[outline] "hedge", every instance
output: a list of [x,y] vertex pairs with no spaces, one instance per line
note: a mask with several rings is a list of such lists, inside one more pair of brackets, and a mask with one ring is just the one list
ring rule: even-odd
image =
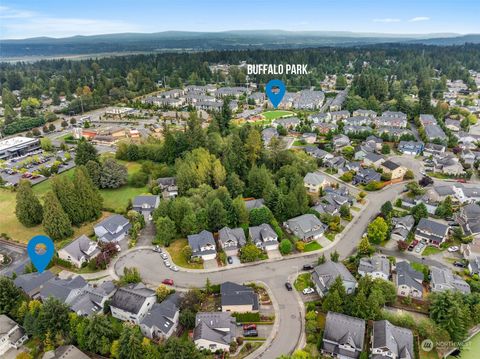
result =
[[41,126],[45,124],[45,119],[42,117],[35,118],[29,117],[23,117],[5,126],[3,131],[5,135],[11,135],[20,132],[29,130],[35,127]]
[[244,323],[249,322],[260,322],[260,313],[251,312],[248,312],[244,313],[233,313],[232,316],[236,318],[238,322]]

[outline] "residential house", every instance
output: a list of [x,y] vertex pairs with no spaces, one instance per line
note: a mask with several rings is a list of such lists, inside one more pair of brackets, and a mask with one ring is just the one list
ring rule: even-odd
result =
[[371,257],[365,257],[361,258],[358,268],[358,272],[362,277],[367,275],[373,278],[380,278],[384,280],[388,281],[390,274],[390,261],[384,256],[379,255],[375,255]]
[[124,287],[121,287],[116,291],[111,300],[110,306],[111,312],[113,317],[123,321],[131,322],[140,325],[145,316],[151,309],[156,302],[156,295],[154,290],[147,288],[142,282],[137,284],[131,284]]
[[429,114],[421,114],[420,113],[419,120],[423,127],[424,127],[428,125],[437,125],[437,121],[433,115]]
[[216,258],[217,251],[216,250],[215,241],[212,233],[208,231],[204,230],[197,234],[187,236],[188,241],[189,245],[192,249],[192,257],[200,258],[204,260],[211,260]]
[[258,226],[249,227],[249,236],[254,244],[259,248],[261,248],[267,251],[274,250],[278,249],[278,236],[270,225],[265,223]]
[[321,191],[319,190],[324,188],[329,185],[329,183],[324,175],[322,175],[319,173],[314,173],[310,172],[305,175],[305,176],[303,181],[304,185],[308,192],[317,194]]
[[309,144],[313,144],[315,143],[317,139],[317,135],[314,133],[303,133],[301,137],[301,140],[305,143]]
[[162,178],[157,178],[157,183],[159,187],[162,194],[163,199],[170,199],[175,198],[178,194],[178,188],[176,184],[176,180],[175,177],[166,177]]
[[152,218],[151,217],[152,212],[159,206],[160,200],[159,196],[155,195],[139,195],[134,198],[132,205],[132,209],[144,215],[146,219]]
[[430,283],[432,292],[441,292],[449,290],[454,291],[459,291],[463,293],[470,293],[470,288],[469,284],[459,276],[454,274],[449,268],[444,267],[442,268],[434,266],[430,266],[430,271],[431,279]]
[[339,207],[334,204],[321,202],[316,205],[310,208],[313,210],[319,213],[320,214],[324,214],[335,215],[339,214]]
[[411,267],[409,263],[405,261],[401,261],[396,263],[396,279],[397,295],[405,297],[410,297],[420,299],[423,297],[423,287],[422,283],[424,278],[423,273],[416,270]]
[[472,275],[480,275],[480,256],[477,256],[469,260],[468,267],[469,273]]
[[344,125],[347,126],[368,126],[372,124],[372,118],[371,118],[367,116],[353,116],[343,120]]
[[37,297],[44,285],[55,276],[50,270],[46,270],[40,273],[35,272],[17,275],[14,281],[15,286],[22,289],[31,299]]
[[367,126],[361,126],[347,125],[343,127],[343,132],[348,135],[355,134],[361,134],[366,133],[364,134],[369,134],[373,133],[373,129],[371,127]]
[[105,242],[119,242],[125,238],[128,234],[128,232],[131,227],[129,220],[123,216],[118,214],[116,214],[108,217],[99,223],[94,226],[94,231],[99,240]]
[[463,160],[464,164],[468,165],[473,166],[477,159],[477,157],[474,152],[469,149],[463,149],[461,153],[460,154],[461,159]]
[[218,350],[229,351],[230,343],[236,338],[236,319],[227,312],[198,312],[196,315],[196,325],[193,334],[193,340],[197,348],[208,350],[214,352]]
[[309,115],[308,118],[311,121],[315,124],[321,123],[325,123],[332,122],[333,120],[329,112],[325,113],[317,113]]
[[408,235],[412,229],[414,225],[415,221],[413,215],[408,215],[398,218],[392,218],[392,224],[394,225],[393,229],[391,233],[391,239],[398,241],[405,241]]
[[336,150],[337,150],[346,146],[350,145],[350,140],[347,135],[340,134],[339,135],[335,135],[332,140],[334,146]]
[[480,189],[477,185],[469,186],[464,185],[457,183],[452,186],[450,186],[453,192],[454,200],[457,199],[459,203],[474,203],[480,201]]
[[320,239],[325,231],[325,227],[319,219],[315,215],[311,214],[305,214],[300,216],[290,219],[284,222],[284,227],[291,233],[300,239],[305,242],[309,242],[315,240]]
[[317,147],[309,146],[305,146],[307,147],[304,147],[305,152],[311,156],[318,159],[331,158],[335,157],[334,156],[328,152]]
[[413,133],[410,129],[397,127],[387,126],[381,126],[376,128],[377,135],[382,136],[387,136],[393,141],[397,141],[403,138],[404,137],[414,137]]
[[461,130],[461,124],[460,126],[461,121],[449,118],[448,117],[445,121],[445,127],[451,131],[458,132]]
[[381,174],[370,168],[362,168],[354,177],[352,183],[353,185],[362,184],[367,184],[374,181],[380,181],[381,179]]
[[454,176],[459,176],[465,174],[465,172],[462,165],[457,158],[449,154],[445,156],[440,158],[433,158],[435,169],[434,167],[434,172],[441,172],[444,174]]
[[469,236],[473,236],[473,239],[480,240],[480,205],[473,203],[468,204],[468,205],[461,207],[459,212],[457,213],[456,218],[458,222],[461,226],[465,235]]
[[231,282],[225,282],[220,285],[221,302],[222,312],[229,312],[241,313],[250,312],[258,312],[259,308],[259,300],[258,295],[253,288],[247,286],[241,285]]
[[369,135],[365,140],[363,144],[368,146],[376,151],[380,151],[382,149],[383,141],[384,143],[383,139],[373,135]]
[[344,167],[346,160],[341,156],[336,156],[334,157],[325,158],[323,161],[323,165],[328,168],[338,169]]
[[411,155],[420,155],[422,152],[424,148],[424,143],[422,142],[410,141],[400,141],[398,145],[397,149],[404,154]]
[[397,179],[402,179],[406,172],[407,172],[407,168],[399,165],[391,160],[387,160],[380,165],[380,167],[383,171],[383,173],[391,174],[391,178],[392,180]]
[[179,320],[179,295],[175,293],[170,295],[160,303],[154,303],[148,310],[140,322],[140,328],[143,335],[151,339],[167,339],[176,331]]
[[278,130],[277,132],[276,128],[268,127],[270,128],[266,128],[261,132],[262,138],[263,141],[265,146],[267,146],[269,145],[271,140],[275,137],[277,138],[279,137]]
[[396,326],[385,320],[381,320],[373,322],[373,328],[371,340],[371,358],[374,359],[390,358],[395,359],[410,359],[415,358],[414,339],[412,330]]
[[401,112],[390,111],[386,111],[382,113],[382,116],[385,117],[396,118],[407,119],[407,115],[405,113]]
[[250,211],[253,209],[258,208],[260,208],[264,206],[264,199],[262,198],[258,198],[260,199],[246,199],[244,200],[247,210]]
[[323,134],[327,134],[330,132],[336,131],[338,128],[338,126],[336,124],[323,122],[318,122],[320,123],[316,123],[312,124],[312,129],[313,129],[319,132],[317,133]]
[[272,126],[276,128],[281,125],[284,129],[290,130],[294,129],[297,125],[299,125],[301,121],[298,117],[286,117],[284,118],[279,118],[275,120],[272,122]]
[[449,226],[442,223],[425,218],[421,218],[419,222],[416,229],[415,234],[415,238],[420,241],[423,241],[431,245],[438,246],[446,240],[449,228]]
[[357,283],[355,279],[345,266],[340,262],[328,261],[315,267],[312,276],[312,280],[318,293],[321,297],[325,296],[331,286],[335,281],[337,277],[341,278],[347,294],[353,293],[357,285]]
[[15,321],[11,319],[7,316],[1,313],[0,318],[0,356],[2,356],[6,353],[11,349],[19,349],[28,338],[28,337],[24,329],[18,325]]
[[371,110],[358,109],[354,111],[353,112],[352,116],[363,116],[367,117],[374,118],[378,115],[377,114],[376,112]]
[[78,315],[81,316],[87,316],[95,314],[99,312],[103,309],[106,302],[112,297],[116,290],[116,288],[112,281],[107,281],[98,285],[96,284],[94,285],[88,284],[80,294],[69,303],[70,309]]
[[44,284],[40,291],[39,296],[43,302],[50,297],[57,299],[61,302],[69,305],[83,293],[86,288],[87,288],[88,284],[82,276],[78,275],[73,277],[65,279],[61,279],[57,277],[54,277]]
[[330,112],[330,115],[333,121],[335,122],[346,119],[346,118],[350,117],[350,112],[346,110],[342,110],[340,111],[336,111]]
[[101,252],[98,246],[98,242],[93,241],[85,235],[81,235],[81,236],[75,239],[69,244],[58,251],[59,258],[69,262],[77,268],[81,268],[84,263],[86,263],[97,256]]
[[335,357],[346,359],[350,358],[355,359],[359,358],[364,346],[365,329],[366,325],[365,320],[343,314],[333,312],[329,311],[326,316],[325,327],[323,334],[321,353]]
[[427,143],[429,144],[426,144],[423,151],[423,155],[426,157],[433,156],[431,157],[436,156],[444,154],[446,151],[446,147],[443,145],[431,143]]
[[218,239],[220,245],[227,255],[236,255],[239,249],[245,245],[246,241],[245,234],[243,228],[234,228],[232,229],[228,227],[224,227],[218,231]]
[[425,133],[426,138],[430,141],[438,140],[445,141],[447,140],[447,137],[445,133],[440,126],[436,125],[428,125],[424,127]]
[[63,345],[53,350],[48,351],[43,355],[42,359],[87,359],[91,358],[76,347],[77,346],[71,345]]
[[408,123],[407,119],[402,118],[398,117],[393,117],[383,116],[383,115],[375,118],[374,117],[373,122],[376,126],[377,127],[383,127],[402,128],[406,128]]
[[381,164],[385,162],[385,157],[381,155],[379,155],[375,153],[368,153],[365,157],[363,161],[363,164],[366,166],[371,166],[375,168],[379,167]]

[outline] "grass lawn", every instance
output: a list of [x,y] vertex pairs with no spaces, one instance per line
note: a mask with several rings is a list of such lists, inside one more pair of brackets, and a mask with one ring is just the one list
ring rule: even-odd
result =
[[263,343],[261,342],[249,342],[249,346],[247,348],[246,344],[243,345],[238,354],[239,355],[233,356],[230,357],[233,359],[242,359],[246,357],[250,354],[252,353],[260,347]]
[[322,248],[322,247],[318,242],[314,241],[312,241],[304,246],[304,252],[308,252],[317,250]]
[[427,246],[422,253],[422,255],[426,256],[434,254],[441,253],[442,251],[441,249],[433,246]]
[[428,267],[418,262],[411,262],[410,264],[412,268],[420,272],[423,272],[425,268],[429,268]]
[[352,205],[351,210],[358,212],[361,210],[361,209],[355,206],[353,206]]
[[304,141],[300,140],[296,140],[293,142],[293,146],[302,146],[302,147],[307,145]]
[[309,273],[303,273],[298,276],[294,283],[294,286],[296,290],[301,292],[304,289],[308,287],[313,287],[313,283],[311,279],[311,274]]
[[182,250],[188,243],[187,239],[183,238],[182,239],[178,239],[172,242],[170,246],[166,248],[172,258],[173,262],[178,266],[186,268],[195,269],[203,269],[203,264],[195,263],[191,263],[187,262],[182,253]]
[[332,232],[327,230],[324,234],[324,235],[328,240],[333,241],[335,240],[335,237],[337,233],[336,232]]
[[104,200],[103,207],[106,208],[116,210],[118,209],[125,210],[128,204],[129,199],[133,199],[135,196],[148,193],[147,187],[136,188],[126,185],[122,187],[117,189],[105,189],[99,190]]
[[276,110],[272,111],[267,111],[262,113],[261,115],[265,117],[267,120],[271,121],[281,117],[287,116],[291,116],[295,115],[295,113],[290,111]]

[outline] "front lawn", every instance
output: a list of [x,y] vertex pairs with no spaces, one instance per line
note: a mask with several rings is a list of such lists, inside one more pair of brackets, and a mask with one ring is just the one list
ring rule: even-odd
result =
[[135,196],[143,194],[148,194],[148,190],[147,187],[143,187],[139,188],[128,186],[130,185],[126,185],[116,189],[105,189],[99,190],[104,200],[103,205],[104,208],[116,211],[118,210],[125,211],[129,203],[129,200],[133,200]]
[[318,242],[314,241],[307,243],[304,247],[304,252],[309,252],[321,249],[322,247]]
[[426,256],[435,254],[440,253],[443,251],[439,248],[432,246],[427,246],[422,253],[422,255]]
[[309,287],[313,287],[313,283],[311,279],[311,274],[309,273],[303,273],[298,276],[294,283],[294,286],[296,290],[301,292],[302,291],[306,288]]
[[195,269],[203,269],[203,264],[197,263],[189,263],[185,258],[182,252],[182,250],[188,243],[187,239],[183,238],[182,239],[178,239],[172,242],[169,247],[165,247],[169,253],[171,257],[173,262],[178,266],[186,268]]

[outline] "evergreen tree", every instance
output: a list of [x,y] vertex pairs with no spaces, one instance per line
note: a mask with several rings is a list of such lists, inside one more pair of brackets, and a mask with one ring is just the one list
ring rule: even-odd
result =
[[85,349],[91,352],[96,353],[100,353],[101,355],[105,355],[109,354],[109,349],[114,338],[114,332],[111,321],[107,317],[103,315],[94,315],[88,319],[88,323],[85,328]]
[[143,337],[138,326],[132,327],[128,326],[124,326],[124,327],[120,337],[119,342],[118,359],[143,359],[143,354],[142,341]]
[[47,235],[54,240],[60,240],[70,236],[73,234],[73,229],[72,229],[70,220],[68,216],[63,209],[58,199],[55,194],[50,190],[45,196],[44,208],[43,227]]
[[96,148],[89,142],[85,140],[81,140],[78,144],[76,150],[75,159],[75,163],[78,167],[80,165],[84,165],[90,160],[98,162],[98,156]]
[[330,289],[322,303],[322,310],[325,312],[331,311],[339,313],[343,313],[343,306],[344,304],[342,299],[338,291]]
[[43,210],[39,200],[34,194],[29,181],[25,181],[21,180],[19,184],[17,191],[16,200],[16,209],[15,211],[18,221],[27,227],[31,227],[37,225],[41,223],[43,218]]
[[63,209],[68,216],[70,220],[73,225],[79,225],[83,222],[83,218],[79,212],[80,211],[79,200],[72,181],[64,177],[60,177],[56,176],[52,182],[52,190],[55,194],[59,201]]
[[95,161],[89,160],[85,165],[89,176],[96,187],[100,187],[100,181],[102,169],[100,164],[99,163]]
[[224,207],[222,203],[219,199],[215,199],[207,208],[207,210],[209,229],[212,231],[217,231],[222,228],[228,224],[228,220],[227,216],[228,214]]
[[112,158],[107,158],[104,162],[102,166],[102,170],[100,178],[100,188],[118,188],[127,183],[128,173],[126,166],[122,165]]
[[98,189],[94,185],[87,173],[87,169],[83,166],[81,166],[76,168],[73,179],[73,184],[77,199],[77,206],[81,220],[81,223],[93,220],[99,218],[101,214],[101,210],[103,206],[103,199]]
[[11,316],[13,314],[14,310],[20,303],[21,295],[21,291],[16,287],[11,279],[4,276],[0,276],[0,314],[6,314]]
[[54,298],[50,297],[42,304],[37,320],[40,336],[42,339],[46,338],[46,334],[48,333],[52,334],[52,338],[65,338],[69,332],[69,309],[67,305]]

